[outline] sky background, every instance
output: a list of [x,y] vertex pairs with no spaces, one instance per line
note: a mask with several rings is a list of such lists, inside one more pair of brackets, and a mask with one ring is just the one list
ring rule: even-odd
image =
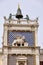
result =
[[18,2],[20,5],[20,7],[22,11],[23,16],[25,17],[27,13],[28,14],[30,19],[35,19],[37,16],[39,18],[38,22],[39,22],[38,35],[38,45],[42,47],[40,48],[43,48],[43,0],[0,0],[0,47],[2,47],[2,42],[3,30],[4,18],[2,17],[6,16],[8,18],[10,13],[15,14],[16,14],[16,13],[18,6]]

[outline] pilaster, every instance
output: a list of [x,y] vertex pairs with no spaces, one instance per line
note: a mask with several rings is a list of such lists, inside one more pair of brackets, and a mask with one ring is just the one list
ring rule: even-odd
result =
[[4,40],[3,45],[6,46],[7,46],[7,26],[4,26],[4,33],[3,37],[4,35]]
[[27,65],[27,61],[25,61],[25,65]]
[[36,27],[35,34],[35,46],[38,46],[38,29]]
[[17,60],[16,65],[18,65],[18,61]]
[[2,61],[3,64],[1,65],[5,64],[3,65],[8,65],[8,55],[4,54],[3,57],[3,63]]
[[36,65],[40,65],[39,56],[39,55],[34,56],[36,57]]

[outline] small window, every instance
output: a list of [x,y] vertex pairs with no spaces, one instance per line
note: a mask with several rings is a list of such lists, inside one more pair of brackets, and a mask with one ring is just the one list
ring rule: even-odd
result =
[[24,44],[21,45],[24,46]]
[[20,44],[17,44],[17,46],[20,46]]
[[16,43],[13,44],[16,46]]
[[20,62],[19,65],[24,65],[24,63],[22,62]]

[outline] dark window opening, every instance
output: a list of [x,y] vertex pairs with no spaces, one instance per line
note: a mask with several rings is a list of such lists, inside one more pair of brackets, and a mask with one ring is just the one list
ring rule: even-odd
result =
[[43,65],[43,61],[40,61],[40,65]]
[[16,43],[13,44],[16,45]]
[[24,44],[21,45],[24,46]]
[[20,46],[20,44],[17,44],[17,46]]

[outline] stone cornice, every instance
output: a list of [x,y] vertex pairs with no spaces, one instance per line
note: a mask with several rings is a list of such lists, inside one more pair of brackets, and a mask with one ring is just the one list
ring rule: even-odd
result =
[[36,24],[10,24],[6,23],[5,25],[4,23],[4,26],[13,27],[19,27],[23,26],[24,28],[24,26],[28,27],[32,26],[31,27],[35,26],[33,27],[38,27],[40,25]]
[[14,46],[3,46],[3,48],[27,48],[38,49],[36,48],[40,49],[40,47],[38,45],[37,47],[35,46],[36,47],[32,46],[20,46],[22,47]]

